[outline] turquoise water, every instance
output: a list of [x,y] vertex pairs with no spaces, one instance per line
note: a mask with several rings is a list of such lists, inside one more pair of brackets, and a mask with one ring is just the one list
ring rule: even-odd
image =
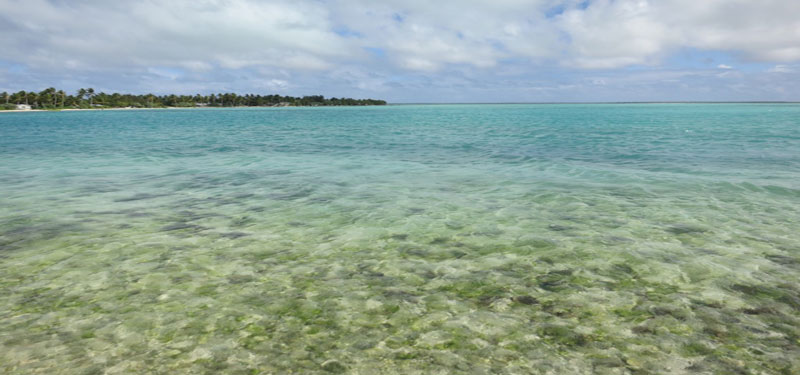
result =
[[800,363],[800,104],[645,104],[639,105],[451,105],[319,108],[105,111],[0,114],[0,372],[9,374],[254,373],[452,374],[799,373]]

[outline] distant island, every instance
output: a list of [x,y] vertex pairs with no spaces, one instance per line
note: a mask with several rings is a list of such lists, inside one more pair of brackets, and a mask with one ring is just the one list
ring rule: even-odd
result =
[[321,95],[317,95],[298,97],[275,95],[260,95],[250,94],[242,95],[234,93],[222,93],[206,95],[177,95],[173,94],[165,95],[146,94],[142,95],[97,92],[92,88],[78,90],[74,95],[68,94],[64,91],[53,88],[48,88],[40,92],[24,91],[10,94],[6,92],[0,93],[0,110],[44,110],[77,109],[130,108],[155,108],[222,107],[277,107],[300,106],[353,106],[386,105],[386,101],[373,99],[327,98]]

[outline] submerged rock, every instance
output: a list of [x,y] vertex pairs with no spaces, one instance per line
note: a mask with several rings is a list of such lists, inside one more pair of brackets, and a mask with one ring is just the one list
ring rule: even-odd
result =
[[592,364],[595,369],[605,367],[616,368],[625,366],[625,363],[620,358],[613,356],[598,356],[592,359]]
[[578,333],[572,328],[566,326],[551,324],[547,324],[542,327],[541,330],[542,335],[552,342],[558,344],[570,347],[587,345],[590,341],[590,337],[584,334]]
[[463,229],[464,228],[464,224],[454,221],[449,221],[445,223],[445,226],[450,229],[457,230]]
[[628,243],[635,242],[634,240],[626,237],[616,236],[607,236],[600,241],[605,244],[610,245],[621,243]]
[[633,274],[635,273],[634,269],[628,265],[623,263],[620,263],[612,265],[611,270],[618,273]]
[[569,285],[569,281],[573,273],[572,270],[567,269],[565,270],[558,270],[552,271],[544,275],[537,277],[538,286],[544,290],[553,291],[557,291],[565,288]]
[[750,308],[746,308],[741,311],[744,313],[750,315],[772,314],[776,314],[777,312],[776,310],[770,307],[764,306],[758,306],[760,307]]
[[516,296],[512,298],[513,301],[519,303],[527,305],[533,305],[538,303],[538,300],[535,298],[527,295],[523,295],[521,296]]
[[116,202],[125,202],[136,201],[140,200],[151,199],[166,196],[163,194],[154,194],[140,193],[129,197],[117,199],[113,201]]
[[242,237],[249,236],[249,234],[248,233],[240,232],[228,232],[226,233],[221,233],[220,236],[226,238],[233,239],[237,239]]
[[638,334],[654,334],[655,330],[652,328],[645,325],[638,325],[640,326],[635,326],[631,328],[631,332]]
[[556,247],[557,243],[551,239],[535,237],[536,236],[522,236],[513,243],[514,247],[530,247],[536,249],[548,249]]
[[774,254],[766,255],[764,257],[775,263],[788,266],[795,266],[800,265],[800,259],[795,258],[787,256],[780,255]]
[[443,237],[437,237],[432,240],[428,243],[434,245],[447,243],[449,240],[449,238]]
[[341,373],[347,370],[347,367],[336,359],[331,359],[326,361],[321,364],[321,368],[325,371],[335,373]]
[[279,201],[291,201],[307,197],[311,195],[313,191],[310,189],[301,189],[303,190],[291,191],[293,192],[277,193],[270,194],[267,196],[271,199]]
[[230,275],[228,278],[228,282],[231,284],[240,284],[252,282],[257,280],[256,278],[250,275]]
[[192,230],[199,231],[207,229],[205,227],[193,224],[185,223],[176,223],[168,225],[167,225],[161,228],[161,231],[173,231],[190,229]]
[[707,229],[700,227],[687,224],[677,224],[664,229],[668,232],[678,235],[682,234],[686,234],[703,233],[708,231]]
[[565,231],[573,228],[565,226],[554,224],[550,224],[548,227],[549,230],[554,231]]

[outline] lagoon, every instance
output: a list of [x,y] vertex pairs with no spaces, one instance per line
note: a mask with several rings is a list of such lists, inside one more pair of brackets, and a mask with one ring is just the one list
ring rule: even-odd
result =
[[800,104],[701,104],[398,105],[382,107],[274,108],[7,113],[0,117],[0,372],[11,374],[240,373],[468,374],[569,373],[800,373]]

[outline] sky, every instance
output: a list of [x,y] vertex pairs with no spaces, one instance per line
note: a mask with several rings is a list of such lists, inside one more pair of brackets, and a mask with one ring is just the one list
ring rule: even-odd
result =
[[800,101],[800,0],[381,0],[127,0],[0,0],[0,91],[41,90],[50,86],[71,91],[84,87],[107,92],[201,94],[224,92],[384,99],[394,103],[463,102],[720,101]]

